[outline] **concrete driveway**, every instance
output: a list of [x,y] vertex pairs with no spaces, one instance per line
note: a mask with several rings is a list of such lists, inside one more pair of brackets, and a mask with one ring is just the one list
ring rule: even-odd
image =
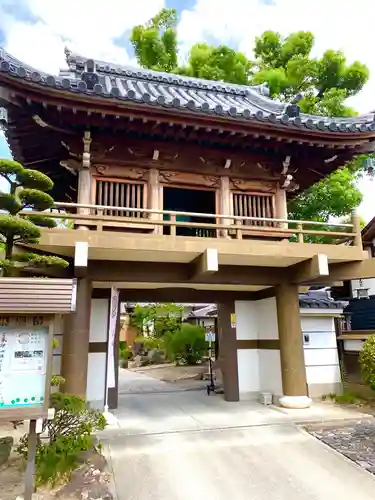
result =
[[[312,437],[299,428],[294,422],[340,419],[359,415],[321,404],[306,412],[284,412],[252,402],[227,403],[219,396],[206,396],[202,391],[190,392],[160,392],[161,387],[158,383],[153,394],[140,393],[120,395],[120,407],[117,411],[118,425],[105,431],[101,438],[113,471],[114,480],[113,489],[119,500],[232,500],[331,500],[335,497],[345,500],[369,500],[375,498],[375,481],[374,477]],[[153,381],[143,379],[150,392]],[[138,386],[142,385],[142,379],[136,376]]]

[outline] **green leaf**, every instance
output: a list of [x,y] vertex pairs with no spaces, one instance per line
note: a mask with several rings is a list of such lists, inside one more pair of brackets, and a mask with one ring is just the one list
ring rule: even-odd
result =
[[17,238],[24,243],[32,243],[36,242],[40,236],[40,232],[39,228],[30,221],[19,216],[15,216],[6,214],[0,214],[0,234],[6,237],[10,236],[14,238]]
[[23,252],[25,253],[20,253],[13,256],[13,260],[20,262],[25,262],[29,264],[29,267],[58,267],[67,268],[70,264],[62,258],[55,256],[50,256],[42,255],[30,252]]
[[50,217],[48,217],[41,215],[31,215],[26,218],[36,225],[40,227],[53,228],[57,226],[56,220]]
[[45,210],[53,207],[54,203],[53,198],[49,195],[43,192],[36,189],[31,189],[25,188],[18,191],[17,195],[22,202],[25,207],[29,208],[33,208],[37,210]]
[[0,175],[6,176],[13,175],[17,175],[21,174],[24,170],[24,167],[19,163],[15,161],[7,159],[0,159]]
[[22,209],[22,206],[19,200],[17,199],[15,195],[8,193],[0,192],[0,209],[8,211],[10,214],[15,215]]
[[37,189],[43,191],[49,191],[53,188],[54,184],[52,180],[46,175],[36,170],[26,169],[22,169],[24,170],[17,173],[16,177],[20,184],[27,188]]

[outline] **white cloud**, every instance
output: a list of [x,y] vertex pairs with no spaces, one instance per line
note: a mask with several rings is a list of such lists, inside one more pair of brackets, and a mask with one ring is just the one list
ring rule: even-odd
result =
[[[251,57],[255,38],[266,30],[273,30],[285,35],[298,30],[312,31],[315,36],[314,56],[319,56],[328,48],[342,50],[350,62],[358,60],[367,65],[372,76],[370,81],[358,95],[347,101],[360,112],[365,113],[375,109],[375,63],[373,37],[373,20],[375,16],[375,2],[368,0],[290,0],[275,0],[272,6],[262,4],[260,0],[197,0],[195,7],[191,10],[182,13],[179,29],[182,52],[186,52],[194,41],[213,37],[223,43],[231,43]],[[375,214],[374,196],[375,182],[366,178],[359,183],[364,199],[358,211],[368,222]]]
[[298,30],[312,31],[316,38],[314,53],[318,56],[328,48],[343,50],[349,61],[359,60],[368,65],[373,76],[370,82],[361,94],[352,100],[352,105],[362,112],[366,112],[375,107],[375,59],[373,55],[373,21],[375,13],[375,2],[368,0],[306,0],[275,0],[272,6],[264,4],[259,0],[198,0],[192,10],[183,12],[179,28],[179,32],[183,49],[189,47],[193,41],[202,39],[209,36],[226,43],[236,44],[243,51],[251,57],[255,37],[267,30],[275,30],[285,35]]
[[0,27],[4,30],[6,41],[5,48],[16,57],[39,69],[55,73],[62,67],[66,66],[64,55],[64,47],[68,46],[73,51],[90,57],[121,63],[129,63],[129,56],[125,49],[115,44],[114,40],[137,24],[144,22],[157,13],[164,5],[164,0],[142,0],[142,2],[132,2],[130,7],[129,2],[122,0],[107,0],[103,2],[93,2],[89,0],[66,0],[62,1],[38,0],[27,0],[27,4],[31,12],[39,21],[35,24],[24,21],[20,21],[8,14],[2,13],[0,1]]
[[[373,55],[373,22],[375,11],[375,2],[369,0],[274,0],[274,6],[266,5],[260,0],[197,0],[194,9],[183,11],[179,27],[179,34],[183,57],[194,42],[213,37],[219,41],[237,46],[251,56],[255,37],[266,30],[275,30],[284,35],[297,30],[310,30],[316,36],[315,54],[319,55],[327,48],[342,49],[350,61],[359,60],[367,64],[373,76],[363,91],[352,100],[352,105],[363,113],[375,108],[375,59]],[[64,52],[66,45],[74,51],[89,57],[116,62],[134,64],[125,50],[113,42],[136,24],[144,22],[165,6],[165,0],[145,0],[133,2],[126,0],[107,0],[103,2],[94,2],[90,0],[6,0],[13,3],[15,12],[23,1],[38,20],[36,24],[18,20],[2,10],[5,0],[0,0],[0,29],[4,32],[6,40],[5,48],[16,57],[37,68],[54,73],[66,66]],[[365,199],[361,207],[361,214],[368,220],[375,214],[372,201],[375,184],[366,180],[360,183]]]

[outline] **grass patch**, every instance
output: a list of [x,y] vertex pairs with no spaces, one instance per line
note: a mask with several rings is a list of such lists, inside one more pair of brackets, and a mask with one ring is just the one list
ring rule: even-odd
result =
[[340,395],[332,393],[328,394],[322,396],[322,401],[330,400],[335,402],[335,403],[344,405],[353,404],[358,404],[362,403],[366,401],[363,397],[355,393],[345,391],[344,393]]

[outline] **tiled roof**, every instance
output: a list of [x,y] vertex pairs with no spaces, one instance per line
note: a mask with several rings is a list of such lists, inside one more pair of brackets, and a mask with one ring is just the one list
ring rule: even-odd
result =
[[[305,308],[316,309],[343,309],[347,305],[342,302],[331,299],[327,293],[328,292],[317,290],[318,291],[310,291],[305,294],[299,294],[299,304],[301,309],[307,309]],[[217,315],[217,307],[214,303],[208,306],[199,310],[190,312],[188,316],[189,318],[193,318],[212,317]]]
[[19,61],[0,48],[0,81],[2,73],[17,79],[22,79],[41,86],[58,89],[76,94],[82,94],[99,97],[104,99],[126,101],[157,107],[169,108],[174,111],[182,110],[202,115],[220,116],[243,121],[255,120],[275,125],[282,128],[305,129],[318,132],[352,134],[375,132],[375,120],[374,113],[350,118],[334,118],[315,116],[300,113],[298,104],[286,104],[270,99],[267,85],[249,86],[230,84],[141,69],[120,66],[90,59],[68,53],[67,58],[69,69],[61,71],[59,75],[54,76],[35,69]]

